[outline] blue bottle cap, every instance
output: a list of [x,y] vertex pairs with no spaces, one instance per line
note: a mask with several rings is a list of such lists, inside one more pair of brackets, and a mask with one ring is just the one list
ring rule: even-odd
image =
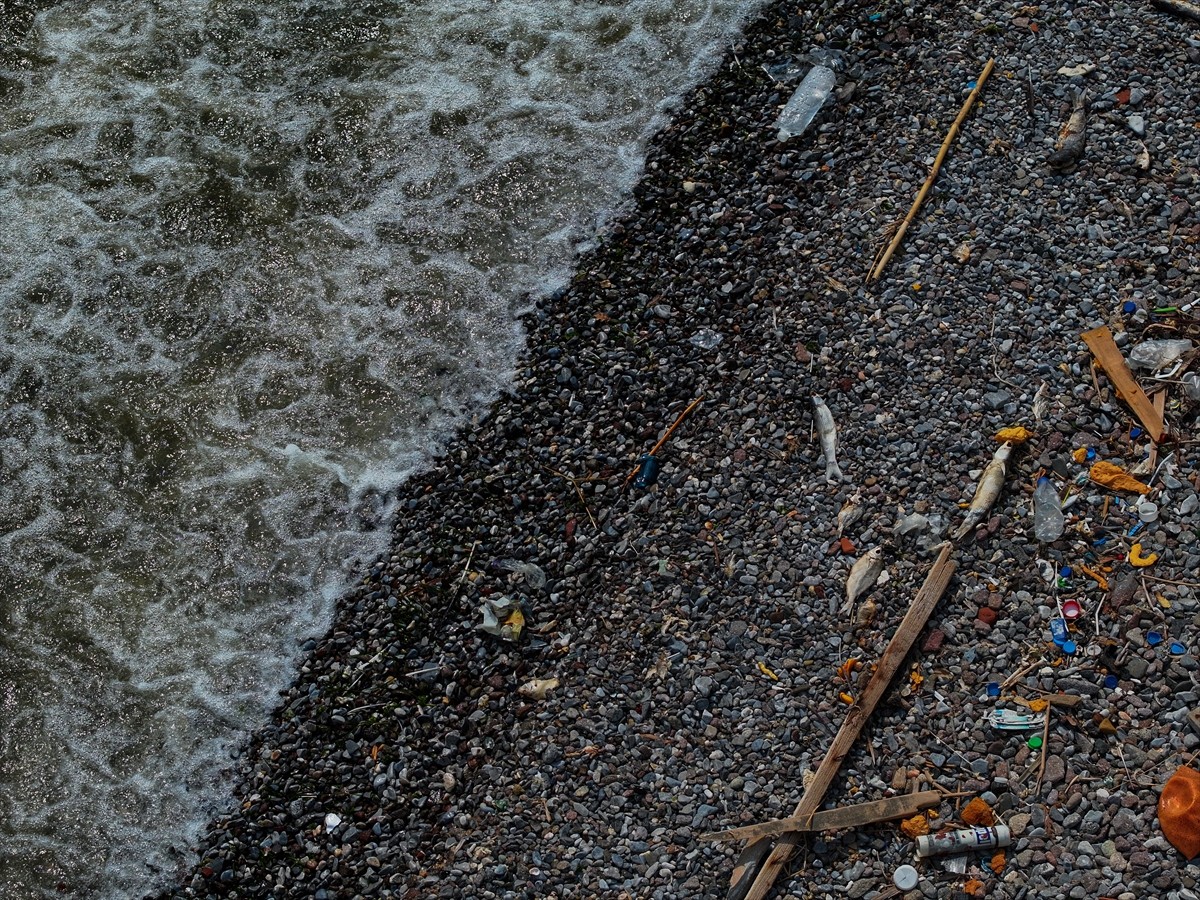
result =
[[1137,308],[1136,302],[1131,301],[1125,301],[1122,305],[1122,310],[1124,314],[1131,314],[1135,312]]
[[1145,432],[1139,427],[1135,426],[1131,428],[1130,436],[1134,439],[1139,438]]
[[1086,460],[1091,461],[1095,459],[1097,454],[1094,448],[1088,448],[1085,456]]
[[1069,640],[1062,643],[1062,648],[1063,652],[1069,655],[1074,655],[1077,649],[1077,644],[1073,641]]
[[1170,653],[1173,655],[1182,655],[1186,653],[1186,648],[1182,643],[1174,642],[1170,646]]
[[1073,572],[1072,568],[1069,566],[1063,566],[1059,572],[1059,576],[1064,579],[1068,579],[1072,576]]
[[1109,674],[1104,679],[1104,686],[1109,689],[1113,689],[1117,687],[1119,682],[1117,676]]
[[992,682],[987,684],[986,688],[987,696],[993,698],[998,697],[1002,691],[998,682]]
[[1151,631],[1146,634],[1146,641],[1149,646],[1153,647],[1163,642],[1164,638],[1158,631]]

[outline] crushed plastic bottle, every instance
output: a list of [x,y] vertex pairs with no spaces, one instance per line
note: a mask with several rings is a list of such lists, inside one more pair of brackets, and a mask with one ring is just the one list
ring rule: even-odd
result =
[[1038,541],[1045,542],[1053,542],[1063,534],[1065,520],[1057,490],[1048,477],[1039,478],[1034,494],[1033,504],[1034,534]]
[[816,65],[807,74],[795,91],[780,115],[778,123],[778,139],[781,143],[792,137],[802,134],[828,99],[836,83],[836,76],[833,70],[823,65]]
[[1139,343],[1129,351],[1128,362],[1131,367],[1147,369],[1153,372],[1158,372],[1171,366],[1185,353],[1189,352],[1193,346],[1192,341],[1185,339],[1153,339]]

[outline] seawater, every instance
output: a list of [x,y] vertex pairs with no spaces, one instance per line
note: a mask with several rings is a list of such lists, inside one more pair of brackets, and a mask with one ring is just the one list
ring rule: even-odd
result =
[[622,198],[641,168],[645,142],[681,91],[702,76],[747,9],[742,0],[443,0],[407,3],[150,0],[16,3],[0,5],[0,893],[8,900],[54,896],[135,898],[177,876],[207,816],[229,801],[231,750],[267,716],[304,640],[319,633],[358,566],[387,547],[390,493],[467,417],[503,390],[523,338],[515,316],[528,296],[565,280],[573,253]]

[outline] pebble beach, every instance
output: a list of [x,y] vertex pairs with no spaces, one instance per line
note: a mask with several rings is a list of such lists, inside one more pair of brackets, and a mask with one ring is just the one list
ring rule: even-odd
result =
[[[441,456],[403,486],[391,551],[363,573],[324,637],[305,646],[294,685],[234,761],[236,788],[166,898],[725,898],[741,844],[699,840],[705,833],[789,816],[927,574],[940,544],[958,528],[1001,429],[1023,424],[1032,436],[1014,448],[998,501],[952,549],[958,571],[823,799],[827,809],[928,789],[944,793],[930,830],[956,824],[965,801],[979,796],[1013,835],[1005,851],[914,861],[913,841],[893,821],[803,837],[770,896],[781,898],[1198,898],[1200,872],[1165,838],[1156,813],[1163,783],[1200,751],[1187,714],[1200,705],[1200,406],[1178,371],[1160,382],[1169,437],[1155,448],[1079,336],[1107,326],[1124,355],[1151,338],[1199,338],[1200,302],[1200,267],[1200,23],[1141,3],[824,2],[765,6],[650,145],[644,176],[558,293],[530,302],[527,346],[505,395],[463,427]],[[924,181],[949,128],[989,58],[996,65],[896,254],[877,281],[867,274]],[[835,93],[804,134],[779,142],[775,119],[805,72],[818,61],[838,72]],[[1066,530],[1050,544],[1034,539],[1030,502],[1040,473],[1066,498]],[[1092,460],[1112,461],[1148,485],[1158,516],[1142,522],[1132,495],[1088,480]],[[1088,99],[1086,144],[1076,163],[1048,164],[1078,94]],[[812,397],[823,397],[837,425],[842,480],[827,479]],[[851,566],[882,547],[883,571],[851,608],[844,601]],[[1083,611],[1070,625],[1075,653],[1051,641],[1050,624],[1068,599]],[[997,730],[988,718],[998,709],[1039,713],[1036,729]],[[630,475],[677,419],[656,455],[657,480],[641,488]],[[914,863],[919,884],[901,893],[892,873]],[[1035,702],[1053,693],[1080,698],[1047,714]],[[484,631],[482,606],[505,626]]]

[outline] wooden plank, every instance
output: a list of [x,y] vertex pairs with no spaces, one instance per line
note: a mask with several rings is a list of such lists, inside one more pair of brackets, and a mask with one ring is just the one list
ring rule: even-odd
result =
[[1044,698],[1051,706],[1071,710],[1075,709],[1082,701],[1081,696],[1061,693],[1047,694]]
[[1106,325],[1083,333],[1081,337],[1097,361],[1114,385],[1123,401],[1129,406],[1153,440],[1158,443],[1164,438],[1165,428],[1162,416],[1158,413],[1132,374],[1113,338],[1111,331]]
[[[903,665],[904,659],[944,592],[957,566],[950,557],[952,546],[948,542],[943,544],[939,555],[884,652],[862,695],[850,711],[793,814],[795,818],[813,817],[841,764],[895,675]],[[728,900],[764,900],[800,839],[800,833],[790,831],[783,834],[771,848],[769,839],[763,838],[747,846],[733,874]]]
[[[1165,422],[1165,415],[1167,392],[1165,388],[1161,388],[1150,395],[1151,403],[1159,417]],[[1148,460],[1149,469],[1153,473],[1156,469],[1158,448],[1156,443],[1152,443],[1150,448]]]
[[941,791],[932,790],[917,793],[901,795],[818,812],[811,816],[791,817],[700,835],[699,841],[754,840],[792,831],[801,832],[819,832],[845,829],[912,816],[924,809],[939,805],[943,798]]

